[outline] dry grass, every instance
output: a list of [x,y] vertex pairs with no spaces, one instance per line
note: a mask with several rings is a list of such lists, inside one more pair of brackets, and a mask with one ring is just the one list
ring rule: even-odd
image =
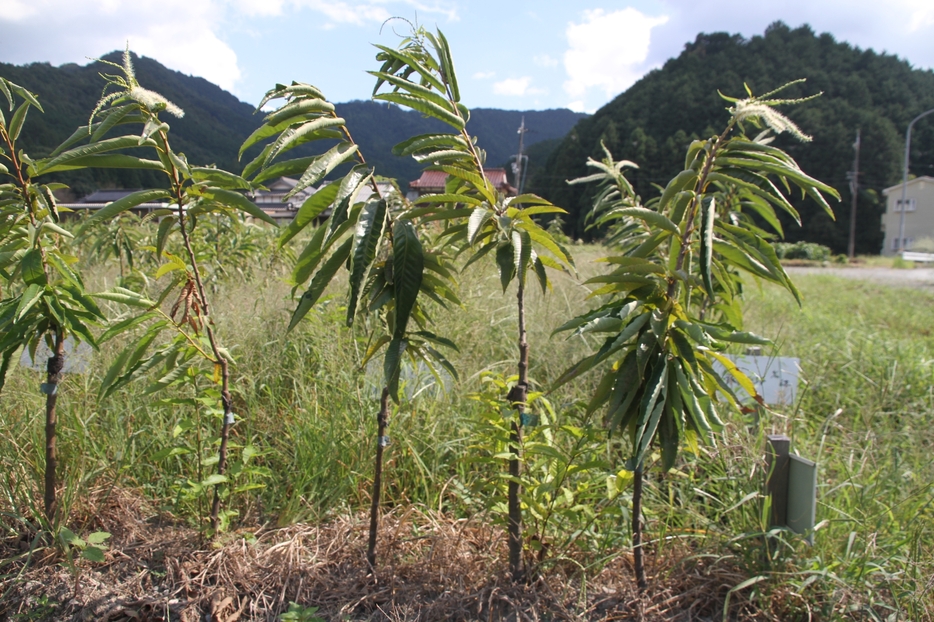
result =
[[[380,567],[372,574],[364,563],[366,533],[364,516],[349,516],[318,526],[303,524],[231,534],[214,543],[202,541],[198,533],[151,509],[137,494],[116,490],[105,499],[102,491],[90,496],[99,511],[85,514],[83,534],[100,529],[113,534],[105,564],[82,562],[78,584],[53,548],[40,550],[19,577],[0,584],[0,594],[10,590],[0,605],[0,620],[215,621],[277,620],[291,601],[320,608],[317,615],[329,620],[720,620],[726,593],[746,577],[725,559],[691,558],[689,550],[667,550],[663,565],[649,565],[651,589],[642,597],[635,591],[628,554],[620,557],[589,577],[573,564],[555,563],[527,583],[517,584],[508,579],[503,533],[483,519],[454,519],[412,507],[389,513],[382,518],[379,552]],[[730,620],[782,620],[769,603],[781,603],[788,595],[772,594],[768,601],[755,606],[738,593],[731,601]],[[17,541],[6,540],[0,553],[7,559],[21,547]]]

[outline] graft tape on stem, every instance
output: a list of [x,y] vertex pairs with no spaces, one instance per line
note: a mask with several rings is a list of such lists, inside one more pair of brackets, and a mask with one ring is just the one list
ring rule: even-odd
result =
[[57,394],[58,383],[41,383],[40,388],[40,392],[44,394],[49,396]]
[[233,425],[235,422],[235,416],[233,412],[229,412],[225,414],[224,424],[227,425]]
[[378,439],[378,445],[381,447],[385,447],[389,446],[391,442],[389,436],[379,436]]

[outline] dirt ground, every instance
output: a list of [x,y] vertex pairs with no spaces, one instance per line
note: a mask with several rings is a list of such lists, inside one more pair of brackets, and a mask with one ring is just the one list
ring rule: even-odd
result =
[[724,616],[724,601],[729,597],[729,620],[787,620],[789,611],[807,608],[800,596],[780,589],[732,589],[749,577],[730,556],[697,555],[692,549],[647,552],[648,591],[640,595],[633,584],[630,552],[624,551],[598,571],[582,572],[582,565],[595,562],[584,552],[539,566],[528,581],[514,583],[507,574],[504,532],[482,520],[456,519],[414,507],[390,512],[381,520],[378,567],[374,574],[365,564],[366,520],[363,515],[336,519],[325,524],[244,530],[207,542],[195,531],[156,511],[136,494],[124,491],[107,499],[84,524],[81,533],[104,530],[112,534],[104,563],[80,562],[78,575],[71,573],[54,546],[34,550],[28,566],[23,563],[32,533],[0,540],[0,558],[9,562],[0,575],[0,620],[20,621],[183,622],[216,622],[277,621],[292,601],[318,609],[314,615],[324,620],[529,620],[720,621]]

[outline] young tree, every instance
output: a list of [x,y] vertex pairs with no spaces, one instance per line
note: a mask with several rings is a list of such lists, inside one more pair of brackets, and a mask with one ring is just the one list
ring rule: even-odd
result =
[[[515,408],[516,416],[511,425],[508,496],[508,537],[510,570],[517,581],[523,577],[522,550],[522,510],[520,502],[520,455],[528,389],[529,346],[526,332],[525,291],[528,273],[534,273],[545,293],[548,287],[547,267],[562,269],[572,263],[570,255],[532,216],[565,211],[534,195],[507,197],[497,190],[484,174],[485,154],[466,130],[470,112],[462,103],[451,51],[443,33],[433,34],[422,29],[413,29],[412,35],[404,39],[397,49],[381,46],[377,59],[384,62],[379,71],[371,72],[377,79],[373,98],[408,107],[448,124],[455,132],[416,136],[396,146],[394,154],[413,157],[428,167],[448,174],[444,192],[424,196],[415,201],[429,218],[447,222],[443,237],[462,250],[476,249],[464,267],[493,252],[504,293],[513,280],[517,280],[518,352],[518,381],[504,398]],[[390,92],[379,92],[384,85],[391,87]]]
[[[279,240],[282,247],[327,212],[328,216],[314,231],[297,260],[292,276],[295,293],[310,280],[291,318],[288,330],[292,330],[320,299],[343,265],[349,270],[346,323],[350,327],[360,314],[376,315],[380,329],[371,337],[362,365],[383,351],[384,378],[377,418],[377,437],[367,559],[370,568],[375,568],[384,447],[388,445],[387,429],[391,397],[397,403],[403,358],[426,364],[434,374],[441,367],[456,376],[454,368],[437,347],[455,347],[451,341],[428,331],[429,316],[425,308],[426,297],[443,306],[448,303],[461,304],[454,292],[454,275],[442,246],[433,247],[424,224],[432,219],[424,210],[415,210],[396,189],[381,188],[342,119],[335,115],[334,107],[317,88],[307,84],[276,85],[258,106],[281,99],[282,105],[265,116],[265,122],[242,144],[241,155],[259,141],[270,140],[243,171],[256,185],[283,175],[300,175],[299,183],[291,190],[286,199],[319,182],[342,164],[352,165],[344,176],[321,187],[305,201]],[[319,155],[285,160],[278,158],[298,146],[315,141],[340,141]]]
[[[33,160],[23,150],[18,140],[30,107],[43,112],[36,95],[1,77],[0,88],[12,113],[9,119],[0,111],[0,275],[5,285],[0,306],[0,390],[2,390],[13,357],[21,347],[26,347],[34,360],[40,343],[46,343],[52,354],[47,363],[47,377],[40,390],[46,395],[44,510],[49,523],[53,528],[58,516],[56,471],[58,467],[57,432],[57,396],[64,360],[66,338],[86,342],[96,349],[96,342],[90,328],[104,320],[102,312],[87,292],[65,241],[73,236],[58,224],[60,216],[53,191],[66,186],[53,183],[43,184],[36,181],[41,175],[54,171],[48,160]],[[79,160],[70,168],[80,168],[88,163]]]
[[[769,241],[776,237],[761,228],[763,223],[782,236],[776,208],[800,220],[786,193],[794,187],[815,200],[832,216],[824,194],[840,199],[835,190],[805,174],[787,153],[771,145],[771,132],[786,132],[801,140],[811,140],[774,107],[803,100],[774,99],[779,90],[741,100],[723,97],[732,104],[728,123],[721,135],[693,142],[688,148],[684,170],[668,183],[661,195],[642,207],[621,171],[632,162],[614,162],[608,150],[604,162],[588,161],[596,173],[570,183],[599,183],[593,211],[596,226],[615,222],[613,254],[605,258],[615,269],[587,281],[600,286],[591,295],[605,297],[605,304],[565,324],[556,331],[607,334],[599,350],[575,364],[557,380],[556,386],[599,366],[604,374],[587,408],[591,412],[606,405],[606,420],[611,430],[624,432],[632,442],[625,468],[634,474],[632,528],[636,578],[640,589],[645,589],[641,516],[643,473],[650,447],[660,445],[664,471],[674,464],[681,443],[715,442],[715,433],[723,427],[718,411],[743,406],[716,366],[726,371],[753,399],[762,402],[750,380],[722,353],[731,344],[769,343],[763,338],[742,331],[741,272],[780,285],[800,301],[799,293],[785,272]],[[764,126],[766,130],[749,139],[745,129]]]
[[[183,111],[160,95],[142,87],[136,79],[130,53],[127,48],[121,66],[104,61],[120,70],[121,75],[107,75],[104,94],[91,116],[91,120],[99,116],[101,122],[79,129],[72,138],[73,143],[88,139],[88,144],[53,158],[49,165],[67,166],[77,157],[116,148],[144,148],[154,151],[155,161],[124,154],[112,155],[114,166],[148,168],[166,174],[168,188],[138,191],[108,205],[94,214],[87,225],[110,222],[121,214],[142,203],[161,200],[171,202],[172,208],[156,214],[161,217],[157,239],[157,252],[167,260],[157,271],[156,278],[168,275],[173,278],[156,302],[119,287],[101,297],[144,309],[142,314],[130,318],[107,330],[107,339],[142,325],[148,326],[144,336],[121,353],[104,378],[100,393],[106,396],[132,380],[154,370],[159,370],[160,377],[147,391],[154,392],[176,384],[192,382],[199,374],[220,388],[205,390],[204,398],[218,400],[221,404],[216,474],[194,484],[199,491],[214,489],[210,515],[210,532],[215,533],[224,528],[231,513],[221,511],[221,501],[228,493],[228,444],[231,427],[236,423],[230,386],[230,354],[222,345],[216,331],[202,274],[191,240],[198,218],[213,214],[237,219],[242,214],[276,225],[273,220],[241,193],[253,187],[239,176],[216,168],[191,166],[184,155],[173,150],[169,140],[169,125],[159,118],[162,111],[181,118]],[[103,137],[115,127],[126,123],[143,125],[140,136]],[[166,241],[174,232],[181,236],[184,257],[165,253]],[[167,330],[174,334],[171,341],[147,355],[160,333]],[[169,314],[162,310],[160,304],[174,294],[176,299]]]

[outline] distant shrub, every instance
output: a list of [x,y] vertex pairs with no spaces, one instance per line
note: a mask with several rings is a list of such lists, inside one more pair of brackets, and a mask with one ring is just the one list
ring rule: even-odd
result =
[[803,259],[817,261],[826,261],[830,259],[832,255],[831,248],[816,243],[802,242],[792,243],[777,243],[773,246],[779,259]]

